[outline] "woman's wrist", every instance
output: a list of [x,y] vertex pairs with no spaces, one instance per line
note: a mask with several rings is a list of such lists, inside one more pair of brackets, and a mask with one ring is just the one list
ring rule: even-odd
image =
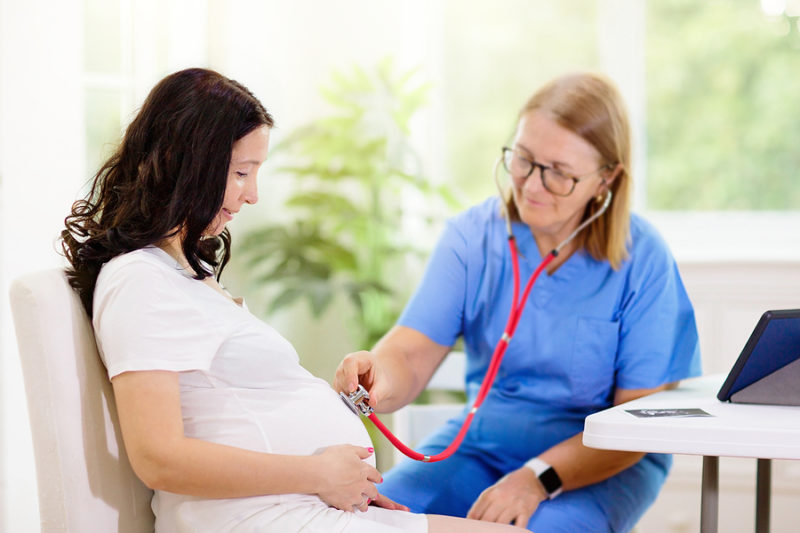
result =
[[291,476],[295,481],[296,485],[294,491],[301,494],[318,494],[320,490],[324,490],[328,483],[324,475],[324,459],[321,454],[316,453],[308,456],[284,456],[289,462],[287,464],[293,472]]

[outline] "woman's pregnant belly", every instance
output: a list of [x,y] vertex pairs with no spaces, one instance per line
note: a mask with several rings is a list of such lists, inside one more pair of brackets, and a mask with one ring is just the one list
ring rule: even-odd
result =
[[[341,400],[325,381],[317,378],[295,381],[268,389],[204,388],[181,391],[185,435],[189,437],[270,453],[296,455],[310,455],[330,446],[342,444],[371,447],[372,443],[362,421]],[[374,456],[367,460],[374,465]]]

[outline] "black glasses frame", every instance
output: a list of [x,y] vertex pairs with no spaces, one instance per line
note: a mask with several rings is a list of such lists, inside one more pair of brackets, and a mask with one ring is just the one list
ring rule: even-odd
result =
[[[508,154],[520,157],[530,163],[530,169],[526,175],[519,178],[525,181],[533,172],[537,167],[540,171],[540,179],[544,188],[549,192],[557,196],[566,197],[573,193],[577,184],[581,181],[599,172],[613,168],[613,165],[609,164],[604,165],[593,171],[579,176],[570,175],[552,167],[539,163],[532,159],[523,155],[520,151],[509,147],[502,147],[502,159],[505,170],[511,175],[508,162]],[[546,172],[552,172],[554,175],[567,180],[571,180],[571,186],[568,192],[564,193],[553,191],[548,185],[545,175]]]

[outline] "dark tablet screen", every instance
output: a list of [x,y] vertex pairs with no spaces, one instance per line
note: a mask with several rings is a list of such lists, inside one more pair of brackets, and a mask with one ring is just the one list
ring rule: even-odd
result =
[[760,319],[736,362],[731,370],[717,396],[720,401],[730,401],[731,395],[800,358],[800,308],[790,310],[773,310],[765,312]]

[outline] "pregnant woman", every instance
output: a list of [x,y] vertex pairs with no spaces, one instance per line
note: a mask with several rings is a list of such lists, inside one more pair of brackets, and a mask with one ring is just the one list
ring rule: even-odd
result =
[[503,532],[517,528],[447,517],[413,514],[378,493],[381,474],[375,469],[372,444],[365,430],[325,381],[314,377],[299,365],[295,349],[272,328],[254,317],[240,298],[234,298],[217,282],[230,254],[230,235],[225,226],[245,204],[257,203],[257,173],[267,156],[272,117],[246,87],[215,72],[191,68],[165,77],[150,93],[113,156],[98,170],[87,198],[74,204],[62,234],[62,248],[71,265],[68,275],[94,325],[99,349],[113,386],[126,453],[136,474],[155,491],[152,504],[158,532],[379,532]]

